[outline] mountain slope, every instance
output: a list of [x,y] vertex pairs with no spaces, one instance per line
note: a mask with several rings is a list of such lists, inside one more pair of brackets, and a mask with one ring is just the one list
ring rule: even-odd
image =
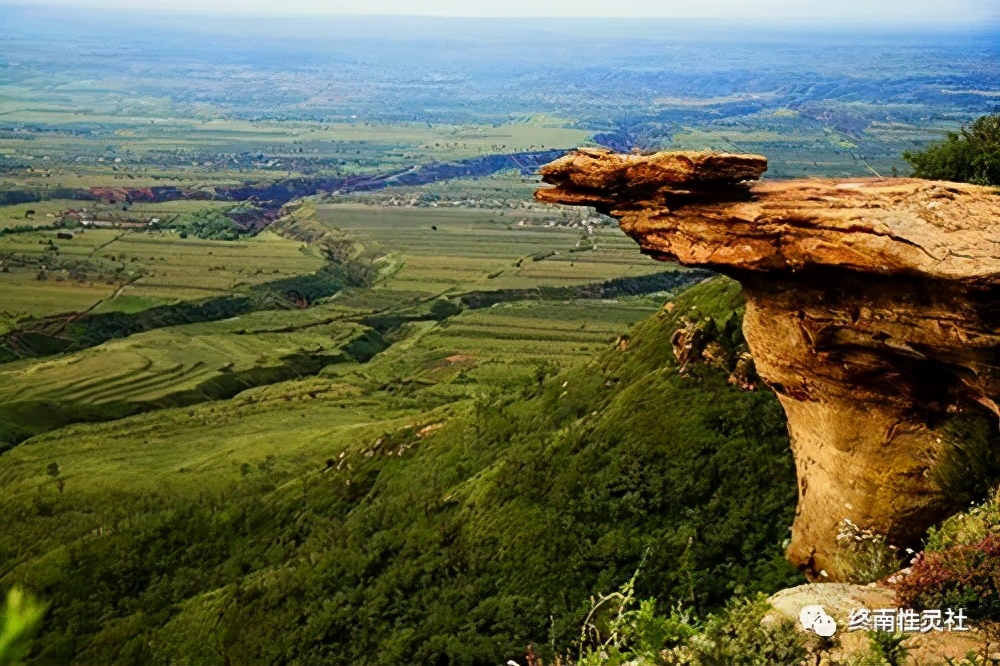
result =
[[[332,663],[492,663],[522,656],[528,641],[563,652],[576,640],[592,594],[617,588],[648,554],[639,579],[639,594],[707,611],[734,594],[776,590],[798,579],[780,553],[795,505],[794,473],[782,414],[771,391],[744,391],[728,383],[728,370],[696,362],[681,375],[670,347],[674,330],[712,317],[718,352],[732,357],[742,349],[739,287],[717,277],[692,288],[589,363],[547,379],[541,367],[536,378],[438,407],[420,400],[435,387],[373,392],[351,375],[285,383],[243,399],[162,412],[35,438],[4,455],[0,506],[10,525],[0,537],[0,584],[22,582],[53,606],[36,650],[39,663],[65,662]],[[172,451],[205,449],[205,459],[238,444],[237,437],[256,440],[256,456],[227,474],[199,478],[199,468],[154,461]],[[73,461],[92,460],[85,480],[45,474],[75,446]],[[101,450],[139,432],[130,466],[125,472]]]

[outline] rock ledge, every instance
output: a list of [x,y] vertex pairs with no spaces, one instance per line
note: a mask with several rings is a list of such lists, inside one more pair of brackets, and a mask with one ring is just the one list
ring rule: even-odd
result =
[[536,192],[536,199],[552,203],[592,206],[619,219],[622,229],[653,257],[722,272],[742,282],[747,301],[744,331],[760,375],[776,392],[786,412],[798,471],[799,503],[787,557],[814,579],[837,580],[836,532],[844,517],[885,535],[898,546],[916,545],[928,527],[960,508],[957,496],[938,472],[955,447],[948,426],[954,419],[989,419],[996,429],[1000,398],[1000,197],[990,188],[913,179],[824,179],[754,182],[767,168],[761,156],[682,152],[630,156],[586,148],[542,168],[543,180],[556,186]]

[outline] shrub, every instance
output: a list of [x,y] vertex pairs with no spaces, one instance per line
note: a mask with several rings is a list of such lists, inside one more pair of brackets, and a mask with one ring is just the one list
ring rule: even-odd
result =
[[673,653],[684,653],[683,646],[698,632],[689,612],[676,609],[666,616],[656,614],[656,602],[651,599],[639,601],[636,608],[625,610],[636,601],[631,598],[612,609],[610,621],[603,627],[604,635],[595,618],[589,618],[584,627],[583,640],[595,641],[582,651],[576,666],[615,666],[621,664],[661,664]]
[[582,626],[580,640],[578,666],[588,666],[626,664],[662,663],[661,652],[683,646],[697,631],[690,614],[678,607],[668,616],[656,615],[656,601],[652,599],[637,601],[635,597],[635,584],[639,570],[616,592],[591,599],[591,609]]
[[958,132],[950,132],[943,141],[933,144],[923,151],[903,153],[903,158],[913,166],[913,176],[923,178],[988,185],[1000,185],[1000,115],[993,114],[981,117]]
[[772,610],[763,593],[751,598],[732,600],[720,614],[709,616],[702,632],[689,642],[687,660],[671,662],[709,666],[720,664],[737,664],[749,666],[765,666],[794,665],[802,662],[807,656],[806,635],[795,628],[794,623],[786,618],[771,618],[765,623],[765,616]]
[[941,551],[954,546],[965,545],[972,545],[981,541],[993,532],[1000,531],[1000,494],[994,493],[992,499],[967,511],[948,518],[939,526],[930,530],[926,542],[925,550],[929,552]]
[[940,609],[951,608],[965,608],[969,618],[982,621],[1000,621],[1000,534],[991,534],[977,544],[957,546],[938,552],[922,553],[915,558],[909,574],[900,578],[896,585],[897,599],[901,607]]
[[794,623],[784,618],[765,618],[772,609],[764,594],[731,601],[719,614],[709,615],[704,624],[693,619],[691,613],[678,607],[666,616],[656,614],[654,601],[650,599],[635,603],[633,578],[618,591],[593,601],[593,606],[581,633],[581,649],[576,666],[637,666],[657,664],[696,666],[716,666],[722,664],[775,666],[800,664],[807,656],[805,635],[796,630]]
[[445,298],[437,299],[431,306],[430,313],[437,321],[442,321],[462,312],[462,307],[452,301]]
[[971,411],[951,417],[939,431],[944,444],[939,459],[932,472],[934,481],[957,503],[966,505],[984,500],[1000,480],[1000,438],[995,415],[985,412]]

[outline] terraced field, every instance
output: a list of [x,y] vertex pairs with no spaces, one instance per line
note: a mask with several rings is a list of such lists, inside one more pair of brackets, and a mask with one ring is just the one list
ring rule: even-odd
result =
[[[184,408],[165,409],[107,423],[76,425],[32,440],[44,448],[20,447],[5,453],[5,463],[0,473],[0,483],[11,492],[37,483],[40,478],[24,474],[35,467],[39,450],[56,456],[69,484],[73,483],[86,498],[108,497],[106,493],[179,496],[189,493],[213,495],[221,494],[246,475],[240,468],[277,470],[302,469],[304,462],[335,456],[368,428],[384,427],[398,417],[415,415],[415,410],[395,410],[379,401],[361,400],[327,386],[327,391],[312,398],[285,393],[257,396],[249,395],[234,401]],[[103,518],[114,521],[108,513]]]
[[[495,390],[522,385],[543,368],[565,368],[592,356],[594,352],[610,345],[634,322],[657,311],[663,298],[631,297],[617,300],[555,301],[521,301],[497,304],[489,308],[464,312],[440,323],[422,322],[408,327],[404,338],[357,370],[380,386],[417,386],[435,396],[465,397],[476,387],[491,387]],[[332,367],[333,374],[342,377],[342,371]]]
[[277,322],[274,312],[255,313],[225,321],[169,327],[114,340],[92,348],[48,358],[26,360],[0,365],[0,437],[18,438],[79,421],[106,420],[150,410],[228,398],[250,387],[269,384],[317,372],[325,365],[354,360],[345,350],[365,335],[365,328],[344,318],[352,312],[332,307],[287,314]]
[[[314,219],[311,204],[295,215],[318,221],[332,233],[346,235],[395,258],[389,263],[397,267],[371,289],[353,289],[304,310],[257,312],[221,321],[156,329],[57,357],[20,361],[0,366],[0,426],[18,438],[67,423],[123,417],[137,412],[228,398],[242,391],[284,391],[282,381],[323,369],[318,391],[327,391],[331,381],[359,390],[422,390],[424,407],[466,398],[474,386],[518,386],[546,368],[567,367],[613,341],[631,324],[656,310],[663,297],[630,297],[617,300],[541,301],[527,293],[528,300],[500,303],[487,309],[467,310],[436,322],[426,314],[436,295],[455,297],[467,292],[576,285],[660,271],[664,266],[641,257],[617,228],[595,227],[590,231],[549,225],[544,211],[527,211],[524,226],[496,223],[497,211],[407,208],[354,205],[320,206]],[[136,279],[121,287],[106,286],[93,303],[80,301],[80,310],[127,313],[186,298],[237,293],[253,284],[314,270],[323,264],[322,244],[290,240],[268,230],[251,239],[235,242],[182,239],[170,232],[91,229],[58,246],[60,255],[135,270]],[[368,332],[361,323],[366,313],[402,311],[413,320],[392,333],[389,348],[365,365],[340,352]],[[10,247],[22,255],[50,252],[51,231],[10,235]],[[32,279],[24,297],[38,317],[38,292],[46,287],[83,289],[88,283]],[[51,416],[41,430],[36,416],[46,408]],[[298,216],[281,232],[293,236]],[[27,277],[23,269],[1,277]],[[582,241],[592,249],[572,253]]]
[[106,249],[130,258],[135,257],[144,262],[147,269],[142,278],[129,286],[123,293],[146,297],[174,296],[183,298],[193,294],[231,293],[245,287],[281,278],[310,273],[323,266],[323,259],[318,251],[266,231],[245,241],[214,241],[189,238],[182,239],[168,233],[161,235],[135,234],[124,235]]
[[301,354],[323,355],[339,348],[360,330],[361,326],[336,321],[287,332],[246,331],[246,326],[252,325],[253,314],[236,321],[173,327],[135,335],[51,360],[18,362],[0,366],[0,403],[11,405],[21,402],[40,400],[96,405],[108,402],[152,402],[179,393],[195,390],[210,379],[254,369],[281,366],[283,358]]
[[[168,408],[213,379],[280,364],[283,357],[300,353],[331,355],[359,333],[362,327],[342,320],[321,322],[352,313],[330,307],[292,314],[288,332],[273,332],[276,313],[259,313],[233,321],[177,327],[136,335],[85,351],[40,361],[23,361],[0,366],[0,415],[35,414],[43,403],[66,414],[54,415],[54,423],[74,420],[69,412],[105,409],[127,413],[129,406],[161,406],[165,408],[104,425],[76,425],[33,441],[60,448],[59,458],[68,469],[97,441],[109,448],[106,460],[114,460],[116,486],[136,476],[123,470],[132,464],[146,473],[182,468],[190,472],[224,472],[249,459],[256,460],[280,449],[287,464],[290,452],[280,443],[294,441],[311,459],[325,455],[358,427],[386,428],[400,415],[414,416],[432,407],[467,397],[478,386],[496,390],[524,385],[542,368],[565,368],[608,346],[636,320],[656,311],[658,301],[638,298],[625,301],[512,303],[460,314],[441,324],[430,321],[409,325],[393,346],[365,365],[352,362],[331,365],[319,376],[254,387],[227,401],[211,402],[187,412]],[[171,440],[170,452],[145,453],[140,443]],[[16,468],[21,457],[8,452],[4,457]],[[329,444],[316,448],[315,439],[321,432]],[[88,475],[84,467],[72,473]]]
[[0,303],[0,312],[5,312],[15,316],[30,314],[34,316],[44,316],[53,314],[83,311],[113,296],[117,286],[96,282],[80,283],[72,281],[39,281],[34,272],[21,271],[0,274],[0,289],[4,295]]

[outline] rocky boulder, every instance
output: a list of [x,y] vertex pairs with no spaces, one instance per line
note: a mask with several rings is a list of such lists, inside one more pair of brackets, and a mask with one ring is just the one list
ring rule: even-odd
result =
[[787,556],[813,579],[836,580],[840,573],[836,539],[839,524],[845,518],[878,532],[900,547],[918,545],[927,528],[960,508],[960,502],[935,473],[951,444],[946,433],[949,420],[970,415],[997,420],[1000,410],[1000,197],[990,188],[913,179],[820,179],[754,182],[767,168],[762,156],[683,152],[633,156],[588,149],[573,153],[541,169],[543,180],[556,186],[536,192],[543,202],[592,206],[619,219],[622,229],[653,257],[715,270],[741,281],[748,302],[743,328],[759,375],[774,390],[786,411],[798,475],[799,503]]
[[[852,630],[850,624],[851,615],[860,610],[896,609],[896,599],[892,590],[878,585],[857,585],[832,583],[803,585],[780,591],[768,599],[774,611],[764,618],[765,623],[784,617],[795,623],[796,628],[809,635],[810,662],[822,666],[837,666],[872,662],[865,659],[870,649],[871,639],[867,630]],[[923,666],[931,664],[960,663],[968,653],[973,652],[989,660],[994,655],[989,637],[970,624],[969,631],[944,631],[910,632],[902,643],[907,653],[904,663],[908,666]],[[802,609],[818,607],[836,621],[836,633],[825,641],[801,625]]]

